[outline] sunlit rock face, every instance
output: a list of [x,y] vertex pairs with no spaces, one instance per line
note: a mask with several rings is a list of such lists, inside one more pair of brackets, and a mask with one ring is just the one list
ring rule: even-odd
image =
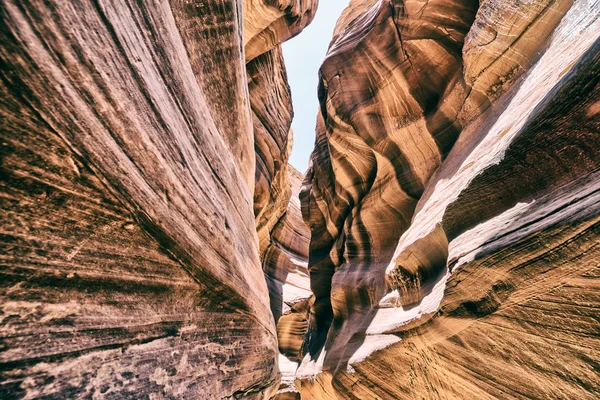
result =
[[311,307],[303,361],[295,376],[303,398],[505,398],[524,397],[589,398],[600,391],[597,369],[600,325],[597,320],[599,183],[600,153],[599,124],[600,3],[591,0],[516,2],[495,1],[392,1],[354,0],[339,20],[326,58],[321,68],[316,143],[301,195],[303,215],[311,230],[309,267],[314,303]]
[[[270,398],[279,388],[277,331],[271,311],[256,227],[255,182],[262,191],[260,211],[275,203],[284,213],[291,193],[286,172],[291,108],[279,43],[300,31],[310,20],[317,2],[286,5],[249,1],[28,1],[0,1],[0,185],[2,278],[0,282],[0,398]],[[249,11],[274,9],[278,18],[257,17]]]
[[308,326],[308,314],[312,298],[307,267],[310,232],[302,219],[298,195],[300,190],[302,178],[301,174],[292,167],[288,165],[288,187],[292,194],[284,213],[275,225],[271,233],[271,240],[263,255],[263,265],[269,290],[272,311],[276,324],[280,355],[280,369],[282,376],[282,382],[278,399],[296,392],[294,384],[294,374],[301,357],[301,348]]
[[[255,138],[254,145],[256,157],[254,201],[254,211],[259,241],[260,257],[266,264],[266,253],[271,246],[273,230],[285,213],[292,195],[291,187],[298,186],[295,180],[301,180],[297,171],[288,170],[288,161],[291,151],[293,139],[291,128],[293,113],[291,95],[281,48],[281,43],[295,35],[313,19],[318,1],[278,2],[264,2],[248,1],[244,3],[245,19],[246,59],[250,59],[247,66],[250,105]],[[300,230],[304,232],[305,227],[300,218]],[[261,44],[260,48],[251,46]]]
[[243,41],[246,52],[246,60],[251,60],[301,32],[313,19],[318,5],[318,0],[245,0],[243,4],[244,18],[244,32]]
[[295,336],[296,329],[288,329],[279,324],[283,317],[299,310],[303,312],[305,308],[298,303],[306,303],[311,296],[307,266],[308,256],[309,230],[302,220],[298,195],[300,189],[302,177],[300,173],[291,166],[288,166],[289,185],[291,190],[291,197],[286,210],[275,226],[272,232],[272,241],[264,256],[264,268],[267,275],[267,282],[271,296],[271,308],[280,332],[280,349],[285,356],[298,360],[304,332]]
[[290,89],[288,85],[281,47],[278,45],[247,63],[249,91],[254,130],[256,157],[254,207],[259,244],[259,252],[269,291],[271,311],[275,319],[279,349],[279,366],[282,378],[277,399],[299,396],[293,383],[295,371],[300,360],[301,347],[308,327],[308,314],[311,295],[307,266],[310,231],[302,219],[298,194],[301,186],[302,175],[288,164],[292,143],[291,125],[293,113]]

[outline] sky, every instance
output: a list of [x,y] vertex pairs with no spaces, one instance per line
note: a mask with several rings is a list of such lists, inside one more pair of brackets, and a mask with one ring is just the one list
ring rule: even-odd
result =
[[290,163],[303,174],[307,170],[310,153],[314,146],[316,117],[318,110],[317,88],[318,82],[318,70],[326,54],[329,43],[332,37],[335,23],[350,0],[320,0],[315,17],[311,24],[302,31],[299,35],[283,44],[283,50],[289,84],[291,88],[294,111],[292,126],[294,133],[294,140]]

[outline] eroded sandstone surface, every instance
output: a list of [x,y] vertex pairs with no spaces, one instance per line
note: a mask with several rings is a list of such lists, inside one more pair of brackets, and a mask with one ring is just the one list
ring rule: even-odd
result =
[[598,363],[600,326],[597,295],[600,252],[598,244],[600,141],[600,81],[600,4],[596,1],[550,1],[354,0],[339,20],[327,56],[321,68],[316,145],[301,195],[304,217],[311,229],[309,267],[314,303],[310,311],[305,356],[296,376],[302,398],[326,399],[343,398],[382,399],[419,398],[594,398],[600,393]]
[[279,2],[273,1],[22,1],[0,1],[1,246],[0,315],[0,398],[268,398],[275,394],[280,382],[277,335],[261,258],[274,226],[285,211],[291,192],[286,172],[292,111],[280,46],[312,20],[318,1]]
[[315,15],[318,0],[250,0],[34,1],[0,0],[0,398],[125,398],[390,399],[595,398],[600,396],[600,283],[600,2],[596,0],[353,0],[339,19],[320,73],[317,137],[309,171],[303,176],[290,165],[293,110],[281,44],[302,31]]

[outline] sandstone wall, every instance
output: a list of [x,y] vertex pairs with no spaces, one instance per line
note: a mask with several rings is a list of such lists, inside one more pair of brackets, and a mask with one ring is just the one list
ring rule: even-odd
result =
[[306,176],[288,166],[293,110],[280,43],[299,33],[313,19],[318,0],[254,0],[30,1],[0,0],[0,398],[262,398],[294,399],[505,398],[594,398],[600,396],[598,379],[600,323],[598,319],[600,182],[600,3],[596,0],[353,0],[339,20],[320,74],[316,144]]
[[311,228],[309,271],[315,301],[311,311],[304,359],[296,375],[303,398],[589,398],[598,394],[597,351],[600,325],[595,312],[598,258],[597,239],[598,199],[596,195],[599,163],[598,115],[598,38],[600,34],[600,4],[594,1],[389,1],[353,0],[340,19],[321,71],[316,145],[301,195],[304,218]]
[[279,44],[300,31],[313,17],[317,2],[201,1],[0,1],[0,152],[1,256],[0,305],[0,398],[62,398],[85,397],[120,398],[269,398],[279,386],[277,336],[261,261],[254,211],[261,221],[265,208],[285,209],[290,195],[285,180],[292,110]]
[[313,298],[311,292],[307,266],[308,262],[308,248],[310,237],[310,230],[303,222],[300,210],[299,192],[301,185],[302,175],[291,166],[288,166],[289,174],[289,187],[291,191],[291,197],[284,213],[275,225],[271,233],[271,240],[263,256],[263,265],[269,290],[271,305],[271,310],[276,322],[278,340],[280,353],[279,364],[282,375],[282,384],[279,392],[297,395],[297,391],[293,383],[296,369],[301,358],[302,346],[308,326],[308,314]]

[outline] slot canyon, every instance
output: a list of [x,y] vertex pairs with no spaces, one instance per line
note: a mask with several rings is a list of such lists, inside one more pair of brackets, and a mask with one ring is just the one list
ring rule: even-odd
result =
[[289,162],[293,144],[306,134],[291,130],[294,111],[282,45],[310,26],[319,11],[319,0],[0,0],[0,399],[8,399],[538,399],[600,399],[600,0],[351,0],[337,20],[318,77],[314,148],[306,171],[299,171]]

